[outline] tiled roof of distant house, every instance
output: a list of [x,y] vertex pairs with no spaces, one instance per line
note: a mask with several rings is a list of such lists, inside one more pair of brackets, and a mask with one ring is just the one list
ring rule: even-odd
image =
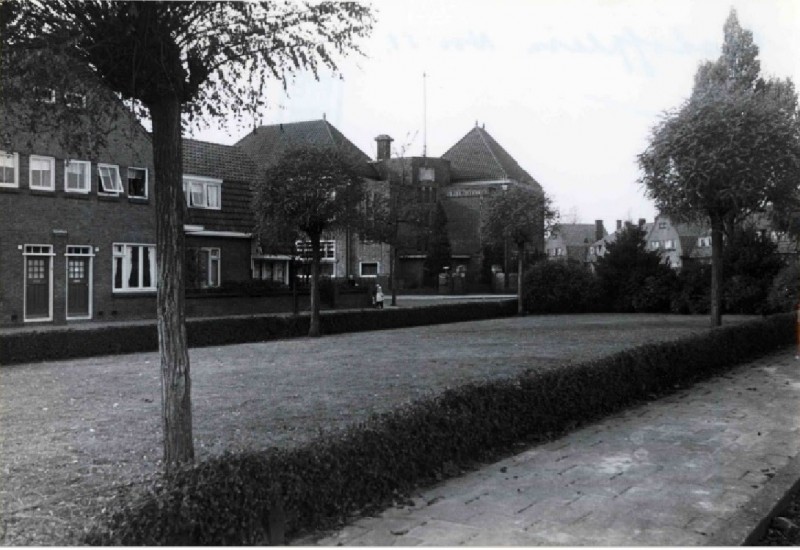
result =
[[362,171],[365,177],[377,177],[377,173],[371,165],[371,159],[330,123],[323,119],[308,121],[260,126],[241,139],[236,145],[242,148],[254,161],[260,169],[264,170],[276,163],[286,149],[291,146],[304,144],[321,147],[336,147],[354,160]]
[[563,241],[566,246],[572,246],[587,245],[596,241],[596,228],[595,224],[560,224],[556,231]]
[[[623,228],[607,235],[602,239],[596,241],[591,244],[595,245],[601,244],[606,246],[615,242],[620,231],[624,230],[624,226]],[[649,233],[653,226],[653,223],[646,223],[641,227],[646,236]]]
[[254,164],[241,148],[237,147],[189,139],[183,139],[183,172],[187,174],[207,176],[227,180],[248,181],[256,179],[256,169]]
[[498,180],[509,179],[529,184],[541,190],[539,183],[524,170],[519,165],[508,152],[500,146],[484,128],[476,126],[441,156],[451,162],[451,182],[485,180]]

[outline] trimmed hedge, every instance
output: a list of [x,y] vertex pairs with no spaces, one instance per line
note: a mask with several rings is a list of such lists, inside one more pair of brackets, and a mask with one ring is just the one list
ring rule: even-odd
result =
[[296,535],[341,523],[356,514],[386,506],[416,486],[453,475],[478,460],[492,459],[520,444],[549,439],[573,427],[615,411],[638,400],[650,398],[794,342],[795,316],[783,313],[770,318],[712,330],[704,334],[658,344],[649,344],[593,361],[525,373],[509,379],[467,385],[362,422],[339,435],[327,435],[299,448],[225,455],[184,469],[147,487],[138,498],[121,499],[122,505],[87,533],[80,543],[96,545],[221,545],[283,542],[270,533],[269,524],[284,520],[287,534]]
[[[149,322],[33,332],[13,332],[0,335],[0,364],[4,365],[105,355],[153,351],[159,349],[155,321]],[[321,333],[335,334],[487,319],[514,315],[516,311],[516,300],[494,302],[467,303],[380,310],[375,309],[327,311],[321,313]],[[308,335],[309,315],[294,316],[285,314],[255,316],[195,319],[187,321],[187,334],[190,348],[264,341]]]

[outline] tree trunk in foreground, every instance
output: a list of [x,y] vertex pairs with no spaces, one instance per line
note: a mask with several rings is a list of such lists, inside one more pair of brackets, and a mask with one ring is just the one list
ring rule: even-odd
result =
[[320,248],[320,241],[321,235],[309,235],[311,243],[312,254],[311,273],[310,304],[311,311],[310,316],[309,331],[308,335],[311,337],[316,337],[320,336],[320,303],[319,280]]
[[722,287],[723,285],[723,220],[712,218],[711,222],[712,252],[711,295],[710,312],[711,310],[711,327],[721,326]]
[[184,196],[182,188],[182,153],[180,104],[177,98],[168,98],[150,106],[153,128],[153,148],[155,173],[157,178],[155,186],[155,199],[157,226],[157,311],[162,390],[162,413],[164,437],[164,463],[168,472],[183,463],[193,462],[194,458],[191,399],[191,383],[184,310]]
[[518,244],[518,282],[517,286],[518,308],[518,315],[524,315],[523,292],[523,278],[524,256],[524,243],[522,244]]

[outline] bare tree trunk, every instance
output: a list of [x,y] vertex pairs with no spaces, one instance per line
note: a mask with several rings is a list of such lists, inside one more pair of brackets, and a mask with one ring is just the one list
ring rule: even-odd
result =
[[523,278],[524,256],[524,243],[522,244],[518,244],[518,282],[517,286],[518,308],[518,315],[524,315],[523,292]]
[[183,225],[185,202],[182,186],[182,149],[180,103],[177,98],[166,98],[150,106],[153,128],[153,145],[154,165],[157,181],[155,188],[155,202],[157,217],[157,311],[162,390],[162,413],[164,437],[164,463],[168,472],[183,463],[193,462],[194,458],[192,421],[190,368],[185,324],[184,291],[184,229]]
[[319,281],[320,247],[320,237],[319,233],[314,235],[309,235],[311,242],[312,255],[311,274],[310,302],[311,310],[309,329],[309,337],[316,337],[320,336],[320,304]]
[[711,295],[711,326],[721,326],[721,321],[722,292],[723,282],[723,223],[721,219],[711,217],[712,252]]

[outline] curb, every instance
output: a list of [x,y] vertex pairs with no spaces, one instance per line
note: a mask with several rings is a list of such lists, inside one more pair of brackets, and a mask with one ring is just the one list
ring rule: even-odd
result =
[[780,514],[789,503],[793,495],[800,487],[800,455],[796,456],[770,480],[766,483],[761,491],[739,511],[722,523],[706,544],[710,546],[755,546],[765,533],[772,519]]

